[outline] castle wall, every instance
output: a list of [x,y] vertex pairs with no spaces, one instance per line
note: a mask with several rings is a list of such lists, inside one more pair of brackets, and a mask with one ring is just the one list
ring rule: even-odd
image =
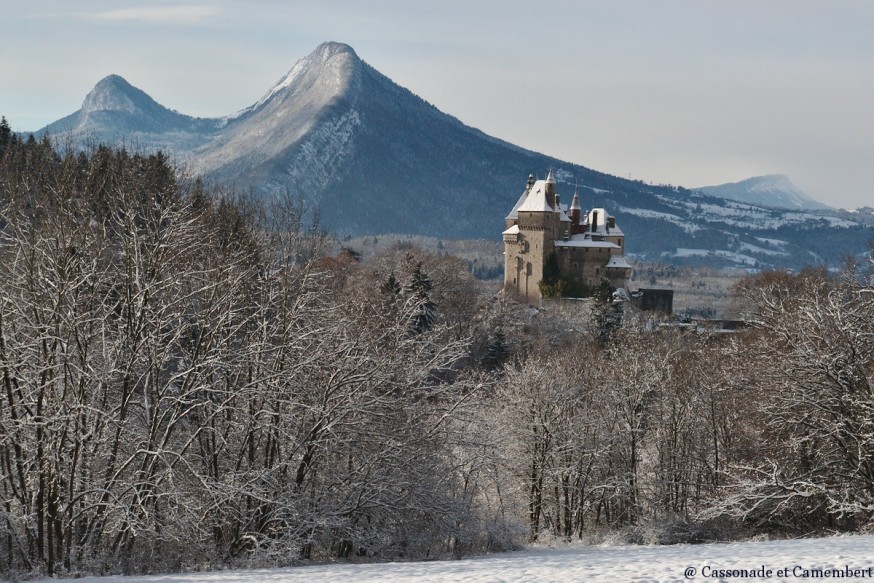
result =
[[571,247],[559,247],[557,251],[561,273],[565,278],[576,282],[580,282],[589,287],[596,287],[607,274],[604,265],[609,261],[612,251],[608,248]]
[[606,268],[605,270],[605,276],[610,284],[614,288],[627,288],[628,282],[631,276],[631,269]]
[[519,212],[518,223],[520,232],[516,243],[506,243],[507,237],[505,235],[505,287],[514,291],[526,301],[535,302],[541,299],[539,284],[543,278],[543,270],[545,259],[553,249],[555,226],[554,213],[530,212]]

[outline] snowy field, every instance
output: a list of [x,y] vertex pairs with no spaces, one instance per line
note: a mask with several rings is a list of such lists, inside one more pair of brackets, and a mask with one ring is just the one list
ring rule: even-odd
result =
[[376,564],[334,564],[276,569],[246,570],[143,577],[91,577],[65,581],[81,583],[213,583],[384,582],[445,582],[449,581],[486,582],[592,582],[597,583],[698,581],[874,581],[874,536],[846,536],[822,539],[650,547],[640,546],[604,546],[552,548],[537,548],[464,560]]

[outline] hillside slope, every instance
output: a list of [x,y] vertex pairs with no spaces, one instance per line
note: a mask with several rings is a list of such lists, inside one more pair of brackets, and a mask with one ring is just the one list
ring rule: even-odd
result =
[[847,254],[863,253],[874,231],[849,218],[828,217],[804,210],[788,211],[731,201],[704,193],[622,179],[509,144],[466,125],[398,85],[361,60],[350,46],[339,43],[325,43],[301,60],[256,103],[235,114],[216,119],[197,119],[168,110],[114,74],[101,81],[86,98],[81,110],[40,130],[69,137],[81,144],[101,142],[169,153],[188,171],[264,196],[287,192],[307,198],[319,211],[324,223],[342,235],[405,233],[447,238],[499,238],[505,216],[523,191],[528,174],[541,175],[554,168],[560,195],[568,202],[578,186],[583,207],[606,206],[628,234],[627,252],[652,260],[750,267],[798,266],[818,262],[837,263]]

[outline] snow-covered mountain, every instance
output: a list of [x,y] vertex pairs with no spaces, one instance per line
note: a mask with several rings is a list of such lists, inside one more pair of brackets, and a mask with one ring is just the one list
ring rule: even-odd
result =
[[862,253],[874,230],[849,219],[822,216],[808,211],[784,211],[736,202],[699,192],[622,179],[514,146],[461,123],[395,83],[361,60],[352,48],[340,43],[325,43],[300,61],[253,105],[221,119],[199,119],[172,112],[114,74],[101,81],[86,98],[81,110],[41,130],[84,144],[105,143],[172,154],[186,170],[263,194],[288,191],[305,197],[319,208],[323,222],[342,235],[404,233],[449,238],[497,238],[503,229],[503,219],[521,193],[529,174],[542,175],[553,168],[563,200],[569,201],[578,184],[583,206],[607,207],[626,232],[628,253],[654,260],[763,267],[801,265],[813,262],[837,263],[846,253]]
[[794,210],[826,210],[831,208],[809,196],[794,185],[787,175],[774,174],[749,178],[739,182],[700,187],[695,189],[702,192],[727,199],[760,206]]
[[64,140],[69,136],[79,144],[103,143],[145,150],[162,149],[177,152],[183,152],[204,142],[206,138],[216,127],[216,120],[193,118],[170,110],[160,105],[144,92],[117,75],[109,75],[97,83],[85,98],[80,110],[45,127],[39,133],[47,132]]

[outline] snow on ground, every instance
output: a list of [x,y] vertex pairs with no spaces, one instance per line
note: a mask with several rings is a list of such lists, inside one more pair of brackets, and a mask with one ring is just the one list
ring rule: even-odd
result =
[[770,249],[765,248],[747,243],[741,243],[739,248],[743,251],[747,251],[752,253],[756,253],[764,255],[775,256],[785,256],[790,255],[784,251],[777,251]]
[[764,243],[767,243],[775,246],[784,247],[788,245],[787,241],[779,239],[768,238],[756,237],[755,239]]
[[693,233],[700,230],[700,227],[691,223],[687,220],[673,214],[641,208],[619,207],[617,213],[623,213],[638,216],[643,218],[660,219],[674,224],[680,227],[687,233]]
[[226,571],[143,577],[91,577],[65,581],[80,583],[248,583],[348,582],[360,583],[391,582],[440,582],[461,581],[474,583],[497,582],[588,582],[593,583],[711,581],[844,581],[874,581],[874,535],[813,539],[696,545],[654,546],[578,546],[555,548],[542,547],[463,560],[373,564],[333,564],[273,569]]
[[704,256],[710,255],[711,251],[707,249],[678,248],[677,248],[674,256],[679,257]]
[[832,228],[855,228],[859,223],[836,217],[816,214],[812,212],[769,209],[735,201],[725,200],[720,204],[709,203],[696,198],[685,200],[670,198],[663,195],[656,195],[656,198],[669,207],[676,208],[681,213],[693,213],[698,222],[721,223],[750,230],[759,230],[778,229],[787,225],[805,225],[811,228],[827,227]]
[[697,256],[706,257],[710,256],[723,258],[733,262],[739,265],[756,266],[757,260],[753,257],[740,253],[724,250],[693,249],[687,248],[677,248],[675,253],[664,252],[661,256],[674,257],[690,257]]

